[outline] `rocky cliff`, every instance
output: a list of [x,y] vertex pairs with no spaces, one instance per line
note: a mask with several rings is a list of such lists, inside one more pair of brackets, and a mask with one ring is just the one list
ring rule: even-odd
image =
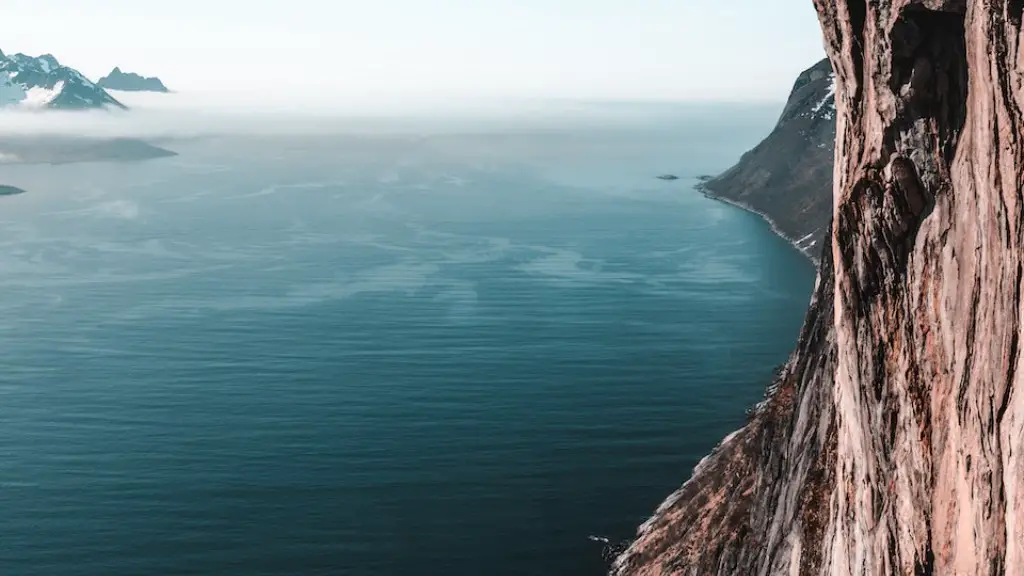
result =
[[805,71],[797,78],[785,107],[774,129],[762,142],[742,156],[737,164],[722,174],[703,183],[700,188],[709,196],[735,203],[761,214],[772,222],[776,231],[792,241],[798,248],[814,258],[818,255],[825,240],[831,215],[832,201],[831,193],[835,135],[835,79],[829,60],[824,59]]
[[1024,575],[1024,370],[1021,366],[1022,282],[1024,275],[1024,79],[1022,73],[1024,0],[815,0],[836,77],[837,129],[833,219],[814,297],[797,348],[746,426],[722,443],[639,531],[638,538],[613,564],[613,574],[772,575]]

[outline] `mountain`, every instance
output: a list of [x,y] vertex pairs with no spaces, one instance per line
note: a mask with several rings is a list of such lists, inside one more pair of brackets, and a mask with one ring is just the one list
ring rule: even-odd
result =
[[829,57],[836,71],[837,132],[833,222],[822,252],[817,284],[796,349],[768,388],[765,399],[750,411],[746,426],[723,440],[695,469],[691,478],[664,502],[611,567],[614,575],[789,576],[858,575],[1000,576],[1024,574],[1024,115],[1021,111],[1024,77],[1018,49],[1024,2],[978,0],[815,0]]
[[19,54],[7,56],[0,52],[0,106],[16,106],[35,109],[56,109],[73,110],[111,107],[125,109],[126,107],[108,94],[105,90],[92,82],[76,70],[62,65],[50,54],[35,57]]
[[121,71],[119,67],[115,67],[108,75],[100,79],[97,84],[101,87],[109,90],[130,91],[139,91],[158,92],[165,93],[169,91],[159,78],[155,77],[144,77],[134,73],[125,73]]
[[741,157],[737,164],[722,174],[703,183],[700,187],[707,195],[740,205],[761,214],[773,224],[775,230],[813,258],[820,252],[831,216],[834,144],[836,124],[835,97],[835,77],[828,59],[824,59],[802,73],[796,81],[778,123],[766,139]]

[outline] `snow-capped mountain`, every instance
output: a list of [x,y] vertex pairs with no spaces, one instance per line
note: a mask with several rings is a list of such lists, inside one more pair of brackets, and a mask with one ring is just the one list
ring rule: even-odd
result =
[[100,79],[97,83],[100,87],[110,90],[129,91],[158,92],[165,93],[170,92],[158,77],[145,77],[135,73],[130,72],[126,73],[121,71],[120,67],[115,67],[110,74]]
[[50,54],[37,57],[28,56],[21,53],[7,56],[0,50],[0,106],[16,106],[34,109],[64,109],[68,110],[102,108],[109,107],[126,109],[126,107],[111,96],[101,87],[92,82],[76,70],[62,65]]

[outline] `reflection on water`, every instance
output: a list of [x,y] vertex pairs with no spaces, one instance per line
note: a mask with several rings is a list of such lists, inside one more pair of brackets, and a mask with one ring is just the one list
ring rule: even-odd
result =
[[198,140],[180,146],[181,156],[144,164],[11,167],[7,178],[34,191],[0,204],[0,444],[1,572],[13,574],[598,574],[602,538],[625,539],[714,443],[742,422],[744,408],[758,399],[770,373],[791,347],[813,282],[811,266],[755,217],[715,203],[678,184],[653,179],[665,171],[694,175],[722,169],[760,130],[695,135],[678,125],[669,130],[573,139],[551,135],[346,138],[276,141]]

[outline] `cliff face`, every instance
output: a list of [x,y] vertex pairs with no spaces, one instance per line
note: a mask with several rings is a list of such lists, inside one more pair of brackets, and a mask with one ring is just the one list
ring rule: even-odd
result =
[[805,71],[797,78],[784,109],[773,131],[758,145],[743,155],[737,164],[722,174],[704,183],[701,188],[709,196],[741,204],[770,218],[777,230],[796,244],[798,248],[816,258],[826,240],[832,205],[831,194],[836,120],[835,99],[835,80],[829,60],[824,59]]
[[637,540],[614,562],[614,574],[847,575],[917,574],[1024,575],[1024,372],[1021,368],[1022,274],[1024,270],[1024,78],[1021,74],[1024,0],[815,0],[836,77],[837,130],[833,222],[814,297],[797,349],[746,427],[721,444],[639,532]]

